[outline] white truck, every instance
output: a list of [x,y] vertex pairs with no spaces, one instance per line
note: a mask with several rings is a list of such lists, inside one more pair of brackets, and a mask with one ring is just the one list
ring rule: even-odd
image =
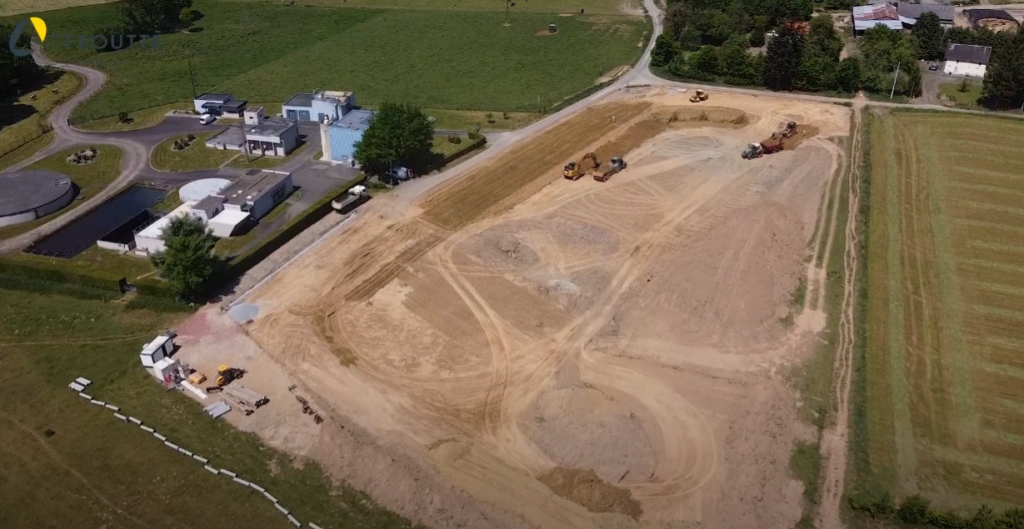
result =
[[349,210],[359,205],[362,201],[368,195],[366,187],[362,185],[358,185],[351,188],[345,193],[333,200],[331,204],[333,209],[341,213],[345,213]]

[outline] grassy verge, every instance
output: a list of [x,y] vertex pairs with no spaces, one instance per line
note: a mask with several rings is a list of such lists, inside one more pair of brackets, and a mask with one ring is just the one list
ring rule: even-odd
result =
[[[216,244],[215,251],[218,255],[230,257],[235,255],[254,240],[255,240],[259,233],[258,226],[252,228],[245,234],[238,236],[219,239]],[[298,200],[298,196],[294,195],[278,205],[259,221],[262,224],[271,222],[278,218],[282,215]]]
[[51,130],[22,145],[0,158],[0,170],[4,170],[30,157],[41,150],[49,146],[54,140],[54,134]]
[[179,194],[180,185],[168,191],[167,194],[162,201],[154,205],[151,209],[164,212],[170,212],[182,204],[182,201]]
[[148,258],[129,255],[123,255],[114,251],[102,249],[95,245],[72,259],[63,259],[19,252],[4,255],[1,259],[6,262],[31,266],[35,268],[68,272],[100,278],[109,278],[112,284],[122,277],[128,278],[129,283],[143,277],[151,276],[157,271]]
[[239,154],[238,151],[209,148],[204,144],[208,139],[216,134],[216,132],[205,132],[196,135],[195,139],[190,146],[185,149],[178,151],[173,150],[174,142],[186,138],[182,136],[178,136],[165,140],[156,146],[152,151],[151,164],[156,170],[171,172],[182,172],[209,169],[216,169]]
[[309,142],[303,142],[300,146],[286,156],[282,157],[260,156],[254,157],[250,160],[246,162],[246,156],[241,154],[230,162],[227,166],[245,169],[274,169],[290,161],[304,152],[309,146]]
[[966,91],[961,91],[961,82],[939,85],[940,94],[952,101],[957,107],[975,109],[979,108],[978,100],[981,96],[983,86],[979,83],[968,82]]
[[[423,109],[426,115],[435,119],[434,124],[435,129],[469,131],[474,130],[478,124],[482,131],[488,131],[497,130],[501,131],[521,128],[539,119],[542,115],[535,112],[470,111],[435,109]],[[492,114],[489,121],[487,114]]]
[[129,116],[133,120],[129,123],[120,123],[116,114],[75,125],[78,129],[94,132],[111,132],[139,130],[157,125],[165,118],[168,113],[174,110],[187,110],[193,108],[188,102],[178,102],[152,107],[129,111]]
[[73,73],[56,70],[45,73],[47,83],[35,90],[8,101],[0,102],[0,155],[7,155],[51,130],[47,119],[52,110],[69,99],[83,87],[83,78]]
[[[373,105],[387,100],[407,102],[421,107],[522,112],[547,107],[594,84],[595,80],[614,68],[634,63],[643,50],[637,45],[651,26],[643,17],[598,15],[590,13],[552,20],[552,14],[520,11],[511,25],[505,26],[504,6],[491,3],[488,10],[392,9],[294,6],[279,2],[242,2],[204,0],[197,7],[204,16],[194,24],[195,31],[162,34],[157,50],[145,45],[110,53],[43,45],[53,60],[79,63],[104,70],[110,74],[106,88],[74,110],[74,117],[82,123],[140,109],[186,101],[193,97],[185,59],[190,52],[196,86],[232,94],[250,101],[284,101],[296,92],[318,88],[354,91],[360,104]],[[47,23],[64,34],[89,34],[118,22],[116,6],[107,4],[47,13]],[[341,49],[360,49],[346,58],[345,69],[324,68],[322,58]],[[558,23],[558,34],[539,36],[552,21]],[[423,42],[442,42],[443,53]]]
[[166,392],[138,363],[139,346],[163,330],[180,326],[182,316],[146,309],[128,310],[125,304],[12,290],[0,290],[0,364],[0,398],[5,404],[0,412],[0,460],[4,461],[4,480],[0,480],[0,509],[7,529],[34,528],[48,525],[72,527],[166,527],[223,528],[227,519],[232,527],[291,528],[290,523],[263,496],[204,470],[201,464],[167,448],[149,434],[115,419],[110,410],[89,404],[66,386],[79,375],[94,381],[87,391],[96,398],[122,406],[121,411],[140,418],[175,442],[268,489],[301,520],[327,527],[407,528],[413,524],[377,506],[363,494],[343,486],[334,486],[316,463],[295,461],[288,455],[262,445],[256,436],[236,430],[225,422],[212,420],[191,400],[176,392]]
[[[791,471],[804,485],[803,497],[805,505],[816,506],[819,498],[822,460],[819,448],[819,443],[816,441],[812,443],[799,441],[791,454],[789,465]],[[813,527],[811,521],[815,507],[805,508],[805,513],[798,524],[798,528]]]
[[24,233],[44,224],[76,208],[86,200],[97,194],[120,175],[122,154],[119,148],[106,145],[96,145],[98,155],[94,162],[87,165],[78,165],[67,163],[67,156],[84,148],[77,147],[58,152],[25,168],[31,170],[49,170],[67,174],[80,189],[78,199],[55,213],[33,221],[0,228],[0,239],[5,239]]

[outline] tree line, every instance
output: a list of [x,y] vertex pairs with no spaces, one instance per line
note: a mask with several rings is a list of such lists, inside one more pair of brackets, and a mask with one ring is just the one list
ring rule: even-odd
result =
[[888,492],[874,495],[861,492],[851,494],[848,498],[848,505],[854,510],[875,518],[892,520],[908,527],[923,527],[939,529],[1024,529],[1024,509],[1012,508],[997,514],[992,508],[984,504],[974,513],[966,516],[954,511],[940,512],[932,509],[929,500],[919,495],[908,496],[897,504]]
[[[36,64],[31,56],[17,57],[12,53],[7,45],[13,33],[13,26],[5,24],[0,24],[0,74],[0,102],[7,103],[10,99],[37,88],[44,78],[45,70]],[[30,49],[30,37],[28,32],[23,31],[17,42],[17,47],[23,49]],[[0,118],[0,122],[7,121]]]

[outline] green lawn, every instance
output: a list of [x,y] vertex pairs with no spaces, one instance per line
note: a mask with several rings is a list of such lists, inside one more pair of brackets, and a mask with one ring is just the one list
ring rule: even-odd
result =
[[[431,109],[423,109],[426,115],[435,119],[434,124],[435,129],[471,131],[479,124],[481,131],[496,130],[511,130],[520,128],[527,125],[540,118],[540,114],[533,112],[472,111],[460,110]],[[491,113],[491,120],[487,119],[487,113]]]
[[52,131],[44,134],[24,144],[5,155],[0,157],[0,170],[3,170],[30,157],[34,154],[50,145],[55,137]]
[[127,310],[123,303],[0,289],[0,403],[0,463],[4,473],[0,483],[0,505],[5,529],[56,527],[127,528],[131,527],[248,528],[286,529],[293,526],[262,495],[207,472],[201,464],[171,450],[143,430],[115,419],[111,411],[88,403],[66,386],[79,375],[93,380],[87,392],[94,397],[121,406],[124,413],[137,416],[175,442],[267,488],[303,522],[313,522],[325,528],[355,527],[376,529],[413,527],[410,523],[374,505],[365,495],[343,486],[334,486],[315,463],[300,461],[262,445],[254,435],[236,430],[223,420],[211,420],[197,404],[178,392],[166,392],[138,363],[139,346],[163,330],[180,327],[183,317],[144,310]]
[[[0,116],[0,155],[5,155],[46,133],[49,127],[48,121],[49,113],[55,108],[73,96],[82,87],[82,78],[76,74],[65,72],[59,72],[54,74],[47,74],[50,82],[36,90],[26,93],[12,101],[7,101],[0,104],[0,112],[7,115]],[[18,120],[12,123],[10,116]]]
[[955,103],[957,107],[974,108],[978,107],[977,100],[981,97],[982,89],[981,83],[968,82],[967,92],[960,92],[961,82],[956,82],[947,84],[940,85],[940,93]]
[[271,169],[276,168],[293,159],[307,149],[309,144],[305,142],[285,157],[254,156],[247,162],[246,157],[243,153],[230,162],[228,166],[246,169],[256,168],[257,169]]
[[169,191],[162,201],[153,206],[151,209],[164,212],[170,212],[182,204],[179,193],[180,186],[174,188]]
[[101,278],[110,278],[112,286],[118,279],[123,277],[132,282],[142,277],[152,275],[156,270],[148,258],[140,257],[133,255],[124,255],[114,251],[102,249],[94,245],[87,250],[71,259],[66,259],[42,256],[20,252],[15,252],[5,255],[0,259],[4,261],[27,265],[42,269],[54,270]]
[[[500,11],[504,17],[505,3],[493,0],[463,0],[459,1],[445,0],[298,0],[296,4],[338,7],[366,7],[386,9],[413,9],[459,11]],[[510,19],[515,20],[520,13],[579,13],[582,6],[588,14],[617,14],[624,0],[587,0],[583,2],[576,0],[524,0],[509,8]],[[642,5],[642,0],[626,0],[626,4],[631,8],[636,9]],[[251,0],[232,0],[245,2]]]
[[82,130],[98,132],[129,131],[152,127],[162,121],[168,112],[175,110],[185,110],[193,108],[189,102],[181,102],[130,111],[128,116],[132,119],[131,123],[120,123],[116,114],[103,118],[87,122],[76,126]]
[[49,170],[66,174],[81,189],[79,197],[65,208],[55,213],[33,221],[0,228],[0,239],[6,239],[26,232],[50,221],[76,208],[86,200],[97,194],[120,175],[122,154],[119,148],[106,145],[97,145],[98,156],[93,163],[86,165],[67,164],[66,159],[68,155],[83,149],[83,147],[77,147],[59,152],[31,165],[26,168],[32,170]]
[[196,138],[190,146],[180,151],[173,150],[173,145],[176,140],[184,139],[184,136],[173,137],[163,141],[154,148],[151,157],[151,165],[159,171],[178,172],[193,171],[205,169],[216,169],[240,153],[238,151],[214,149],[206,146],[205,142],[217,132],[206,132],[204,133],[196,134]]
[[[189,100],[192,96],[185,48],[195,48],[191,59],[197,91],[227,92],[250,101],[284,101],[295,92],[317,89],[354,90],[359,104],[372,105],[391,99],[430,108],[508,111],[530,111],[553,104],[592,85],[596,79],[615,67],[633,63],[642,52],[641,41],[650,28],[642,17],[615,15],[555,16],[522,10],[511,26],[504,26],[504,7],[496,2],[491,10],[433,10],[303,7],[267,2],[196,0],[195,7],[204,14],[194,32],[162,35],[158,49],[140,47],[103,54],[73,49],[54,48],[47,50],[56,60],[77,62],[107,70],[111,75],[107,88],[76,110],[75,117],[82,122],[136,109]],[[54,33],[89,33],[118,21],[112,4],[48,12],[47,21]],[[552,21],[560,25],[558,35],[538,37]],[[333,57],[339,58],[337,67],[324,66]]]

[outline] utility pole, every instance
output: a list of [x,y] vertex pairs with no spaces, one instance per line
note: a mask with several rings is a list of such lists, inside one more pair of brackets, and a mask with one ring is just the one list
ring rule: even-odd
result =
[[505,26],[509,26],[509,9],[510,7],[515,5],[514,1],[512,0],[506,0],[506,11]]
[[898,62],[895,72],[893,85],[891,91],[890,95],[890,99],[892,99],[894,95],[894,92],[895,88],[898,78],[901,62]]

